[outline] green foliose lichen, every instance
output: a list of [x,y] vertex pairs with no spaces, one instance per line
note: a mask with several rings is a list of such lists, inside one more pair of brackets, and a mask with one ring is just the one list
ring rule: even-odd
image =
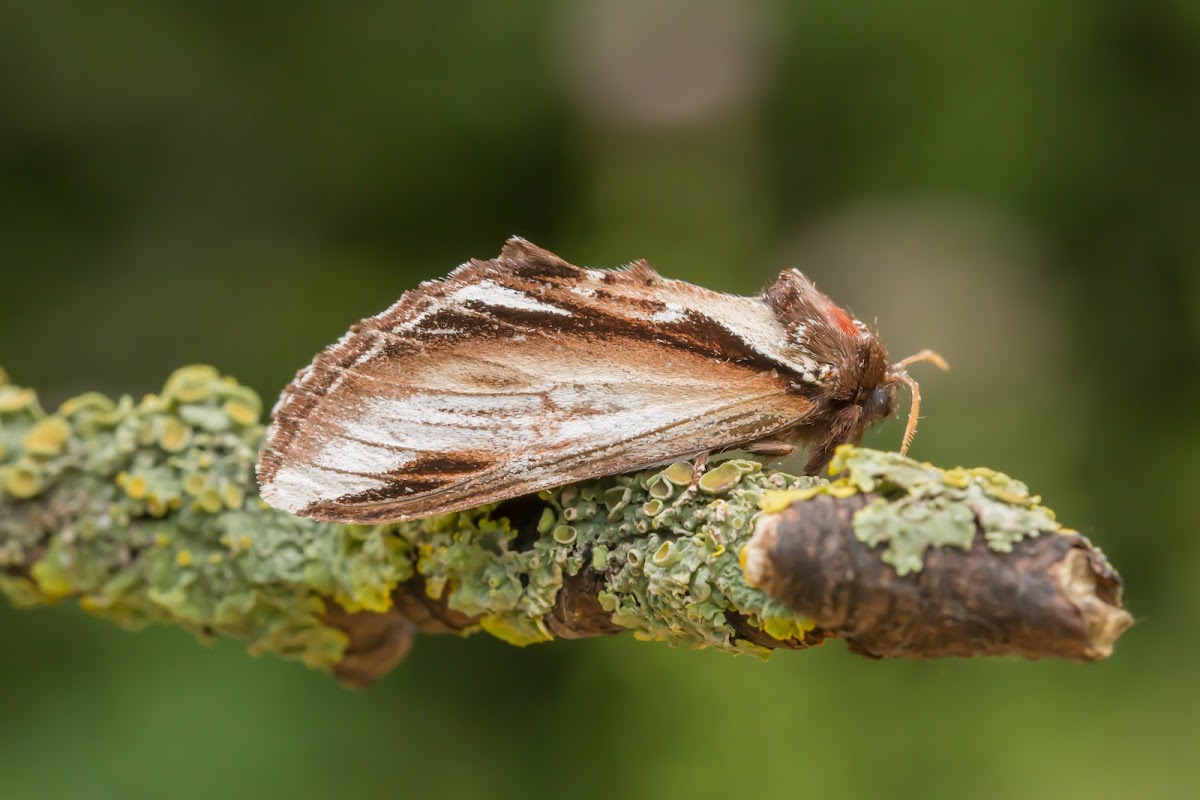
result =
[[113,401],[94,392],[66,401],[52,416],[43,414],[32,391],[0,384],[0,591],[16,604],[33,605],[76,596],[85,610],[134,629],[155,622],[183,625],[204,638],[225,634],[248,640],[251,652],[275,652],[321,668],[338,663],[346,643],[344,634],[322,621],[328,597],[353,610],[383,610],[391,605],[390,590],[412,575],[408,542],[389,529],[326,525],[269,509],[256,497],[253,470],[264,430],[257,419],[262,406],[254,392],[208,367],[185,367],[171,376],[161,394]]
[[494,506],[400,524],[396,529],[418,555],[416,568],[430,597],[444,600],[449,608],[477,619],[479,628],[511,644],[524,645],[552,638],[545,617],[553,609],[566,579],[588,566],[603,577],[599,600],[617,624],[632,629],[637,637],[691,647],[715,647],[731,652],[766,654],[767,650],[738,637],[731,614],[783,641],[800,642],[812,625],[745,582],[739,560],[739,549],[749,537],[759,501],[767,491],[797,485],[798,480],[781,474],[765,476],[757,462],[738,460],[721,463],[714,479],[697,494],[688,491],[694,466],[682,461],[669,467],[572,485],[538,495],[545,504],[536,521],[536,538],[522,538]]
[[1001,473],[984,468],[943,470],[896,454],[845,446],[838,449],[830,465],[830,473],[839,476],[830,486],[850,486],[856,491],[877,493],[882,496],[857,512],[854,522],[856,537],[869,545],[882,547],[882,559],[903,575],[921,570],[926,549],[933,547],[971,548],[978,531],[990,549],[1008,553],[1020,539],[1061,530],[1052,512],[1024,484]]
[[[712,467],[700,480],[697,493],[689,490],[695,466],[686,462],[549,493],[548,498],[560,521],[570,520],[575,532],[567,550],[570,575],[585,562],[601,573],[604,582],[598,599],[615,623],[633,630],[635,637],[694,648],[713,647],[730,652],[764,655],[769,651],[739,637],[735,617],[783,641],[800,642],[812,625],[745,582],[739,560],[740,550],[752,532],[752,523],[765,492],[798,486],[803,480],[781,474],[763,475],[759,462],[729,459]],[[604,497],[607,513],[589,516],[576,511],[593,495]]]
[[410,522],[397,529],[418,555],[416,570],[424,578],[427,594],[436,599],[444,598],[450,608],[473,617],[480,617],[482,629],[512,644],[523,645],[551,639],[542,620],[554,605],[563,582],[564,569],[578,570],[578,563],[568,563],[569,545],[561,545],[553,534],[564,535],[559,529],[570,526],[554,526],[531,544],[517,546],[517,533],[507,518],[491,518],[492,506]]

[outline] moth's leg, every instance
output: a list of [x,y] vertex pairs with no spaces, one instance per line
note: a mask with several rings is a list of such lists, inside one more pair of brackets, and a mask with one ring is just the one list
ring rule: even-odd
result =
[[804,468],[804,474],[815,477],[827,466],[838,446],[848,443],[857,444],[861,439],[863,431],[859,423],[861,411],[858,406],[852,406],[834,418],[829,427],[819,439],[813,438],[809,452],[810,457]]
[[829,447],[817,447],[813,449],[809,459],[803,469],[804,474],[808,476],[818,476],[833,457],[833,448]]
[[[768,437],[736,448],[751,453],[772,457],[776,456],[781,457],[792,454],[796,447],[782,440]],[[704,474],[708,460],[712,451],[707,451],[696,455],[693,464],[693,476],[688,487],[676,501],[675,505],[679,505],[687,498],[695,494],[700,480]]]
[[711,451],[705,451],[696,455],[693,461],[693,476],[688,486],[673,503],[673,507],[678,507],[697,492],[699,481],[704,474]]
[[749,453],[775,457],[786,457],[795,452],[796,446],[780,439],[770,437],[748,443],[740,448]]
[[684,496],[688,494],[696,491],[700,479],[704,474],[711,451],[707,451],[698,455],[695,459],[693,465],[693,475],[687,491]]

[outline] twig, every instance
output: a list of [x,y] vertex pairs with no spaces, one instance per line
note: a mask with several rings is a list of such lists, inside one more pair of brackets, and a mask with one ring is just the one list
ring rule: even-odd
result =
[[689,463],[570,486],[484,508],[396,525],[363,527],[317,523],[268,508],[258,497],[252,469],[263,435],[256,394],[205,366],[177,370],[159,395],[114,402],[96,393],[71,399],[52,415],[43,414],[32,391],[0,382],[0,590],[18,607],[74,598],[88,611],[134,629],[156,621],[182,625],[204,638],[225,635],[245,639],[252,653],[274,652],[332,672],[348,684],[363,685],[389,671],[407,652],[416,633],[489,633],[513,644],[613,634],[630,628],[638,638],[765,656],[775,649],[809,647],[836,636],[864,655],[921,657],[1013,653],[1087,660],[1106,657],[1131,618],[1120,607],[1120,582],[1100,553],[1077,534],[1061,528],[1022,484],[987,470],[941,470],[881,452],[845,447],[833,462],[838,479],[830,482],[765,471],[757,461],[731,459],[707,471],[696,494],[675,503],[693,476]]

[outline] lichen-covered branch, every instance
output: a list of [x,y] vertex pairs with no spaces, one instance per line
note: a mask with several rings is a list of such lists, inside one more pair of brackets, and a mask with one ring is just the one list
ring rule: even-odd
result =
[[183,625],[205,638],[224,634],[245,640],[253,653],[272,652],[332,671],[345,682],[364,685],[400,661],[417,633],[488,633],[516,645],[629,631],[639,638],[760,655],[841,637],[865,654],[920,657],[1010,653],[1086,660],[1104,657],[1131,619],[1120,607],[1119,582],[1098,551],[1055,519],[1019,482],[986,470],[941,470],[890,454],[846,447],[836,457],[832,482],[767,471],[756,461],[730,459],[710,467],[692,494],[690,463],[569,486],[489,507],[400,524],[364,527],[314,522],[268,508],[258,497],[252,470],[263,433],[258,396],[208,367],[187,367],[173,374],[160,394],[133,401],[86,393],[46,415],[33,391],[11,385],[0,371],[0,590],[18,607],[73,598],[87,611],[133,628],[156,622]]

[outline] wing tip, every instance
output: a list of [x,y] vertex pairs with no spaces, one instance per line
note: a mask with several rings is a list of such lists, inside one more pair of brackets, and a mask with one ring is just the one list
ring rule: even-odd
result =
[[261,499],[269,506],[278,510],[301,516],[306,516],[303,512],[307,504],[297,499],[272,480],[264,482],[260,481],[259,492]]

